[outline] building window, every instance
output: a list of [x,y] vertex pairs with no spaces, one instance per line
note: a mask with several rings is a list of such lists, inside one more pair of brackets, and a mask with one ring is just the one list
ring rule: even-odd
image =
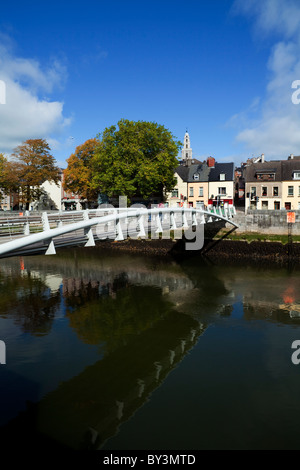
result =
[[285,209],[287,210],[291,210],[291,203],[290,202],[286,202],[285,205]]
[[300,185],[298,188],[298,195],[300,198]]
[[186,153],[186,158],[188,158],[188,153]]
[[203,187],[199,187],[199,197],[203,197]]
[[264,173],[257,173],[256,176],[257,180],[266,181],[270,181],[275,180],[275,173],[268,173],[270,174]]
[[192,187],[190,187],[189,196],[192,197],[194,196],[194,188]]
[[294,180],[300,180],[300,172],[294,172],[293,177]]
[[288,196],[294,196],[294,186],[288,186]]
[[262,197],[267,197],[267,187],[262,187]]
[[178,189],[174,189],[173,191],[172,189],[171,197],[178,198]]
[[279,193],[279,191],[278,187],[273,187],[273,195],[274,197],[278,197]]
[[219,187],[218,190],[218,195],[226,195],[226,187]]
[[267,210],[268,208],[268,201],[262,201],[262,209],[263,209]]
[[255,197],[256,195],[256,187],[251,187],[251,197]]
[[222,173],[220,175],[220,181],[225,181],[225,175],[226,174]]
[[199,175],[200,174],[196,173],[194,175],[194,180],[199,180]]
[[276,210],[280,210],[280,202],[276,202],[275,200],[274,205],[274,209]]
[[188,144],[186,144],[186,149],[188,149]]

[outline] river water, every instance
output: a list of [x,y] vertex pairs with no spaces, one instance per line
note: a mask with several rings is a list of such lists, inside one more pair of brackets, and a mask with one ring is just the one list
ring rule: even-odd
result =
[[1,443],[25,440],[42,443],[46,448],[125,450],[278,449],[300,449],[299,427],[300,419],[300,368],[295,341],[300,341],[300,271],[276,266],[255,266],[206,261],[197,256],[179,261],[134,255],[109,253],[95,247],[64,250],[55,255],[9,258],[0,260],[0,339],[5,343],[6,357],[0,367],[0,411]]

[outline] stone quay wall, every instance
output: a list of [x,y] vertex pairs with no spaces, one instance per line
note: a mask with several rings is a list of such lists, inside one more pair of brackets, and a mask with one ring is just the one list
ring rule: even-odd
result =
[[[289,227],[287,219],[287,211],[285,210],[270,211],[272,210],[248,210],[246,214],[241,211],[237,211],[237,215],[232,220],[240,226],[236,230],[237,233],[254,232],[265,234],[270,234],[287,235],[288,233]],[[296,216],[294,224],[291,224],[291,230],[293,235],[300,235],[300,211],[294,211]],[[231,224],[226,224],[229,228]]]

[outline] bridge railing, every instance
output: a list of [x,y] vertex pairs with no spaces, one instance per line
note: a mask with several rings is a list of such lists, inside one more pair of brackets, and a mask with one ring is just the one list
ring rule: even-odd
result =
[[150,226],[154,225],[155,233],[163,232],[163,226],[165,222],[169,230],[183,229],[211,222],[215,220],[223,220],[237,226],[232,220],[235,210],[218,210],[214,208],[209,211],[194,208],[162,207],[147,209],[143,207],[124,208],[104,207],[94,210],[60,212],[49,214],[45,212],[40,216],[28,215],[15,218],[0,218],[0,255],[27,247],[31,245],[41,243],[48,246],[46,254],[55,254],[54,239],[63,238],[71,244],[69,233],[85,242],[85,246],[95,245],[95,233],[92,228],[112,225],[112,238],[119,240],[124,240],[124,229],[135,218],[136,232],[140,237],[145,237]]

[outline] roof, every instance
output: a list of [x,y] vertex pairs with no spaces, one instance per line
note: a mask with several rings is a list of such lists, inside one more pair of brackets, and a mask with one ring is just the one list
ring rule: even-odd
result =
[[215,166],[210,168],[209,178],[209,182],[213,182],[220,181],[220,174],[225,174],[225,181],[233,181],[234,179],[234,164],[235,163],[232,162],[228,163],[215,163]]
[[180,165],[175,169],[175,171],[181,178],[184,182],[187,182],[188,178],[189,168],[188,166]]
[[[184,182],[208,182],[209,178],[209,176],[210,168],[208,167],[206,162],[198,164],[199,163],[193,164],[189,165],[191,166],[180,165],[176,168],[175,172],[179,175]],[[196,181],[194,178],[195,173],[199,175],[199,177]]]
[[256,173],[266,174],[271,173],[275,173],[275,177],[274,181],[280,182],[281,181],[293,181],[293,172],[300,172],[300,159],[294,157],[294,159],[275,161],[266,162],[262,163],[252,164],[248,166],[244,169],[244,176],[246,182],[257,182]]
[[257,180],[256,174],[259,173],[274,173],[276,178],[272,181],[281,181],[281,161],[272,161],[270,162],[263,162],[251,164],[245,167],[244,170],[243,174],[246,182],[256,182]]
[[293,180],[293,173],[296,172],[300,172],[300,159],[296,159],[296,161],[295,158],[290,160],[280,162],[282,163],[282,180],[284,181],[288,181]]

